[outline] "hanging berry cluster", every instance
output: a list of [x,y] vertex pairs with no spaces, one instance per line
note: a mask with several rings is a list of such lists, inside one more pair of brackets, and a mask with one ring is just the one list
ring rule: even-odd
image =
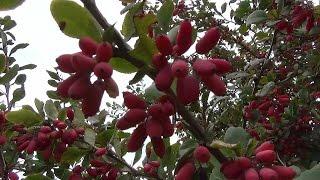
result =
[[[188,60],[181,57],[192,45],[192,37],[193,29],[189,20],[185,20],[180,23],[180,27],[175,42],[177,43],[173,46],[167,35],[160,35],[156,37],[156,45],[160,53],[154,55],[152,61],[153,65],[159,71],[155,79],[155,84],[158,90],[163,91],[168,91],[172,84],[175,78],[177,78],[177,83],[176,90],[178,99],[184,104],[186,105],[199,99],[200,89],[200,81],[210,90],[216,95],[221,96],[226,93],[226,86],[220,76],[221,75],[231,71],[232,67],[228,61],[221,59],[199,59],[193,60],[193,76],[189,69]],[[218,28],[214,27],[207,31],[201,39],[196,43],[196,52],[199,54],[207,54],[210,50],[216,46],[220,38],[220,33]],[[169,56],[174,57],[174,61],[171,65],[168,61]]]
[[150,137],[152,142],[154,151],[159,157],[163,157],[165,153],[165,146],[163,140],[165,138],[172,136],[174,132],[174,126],[171,122],[170,116],[174,114],[174,108],[170,101],[165,98],[161,99],[159,102],[152,105],[148,107],[145,101],[139,97],[129,92],[124,92],[123,95],[125,105],[129,110],[124,116],[117,121],[116,127],[120,130],[125,130],[134,127],[136,127],[128,141],[127,147],[129,152],[134,152],[138,150],[143,146],[144,142],[148,136]]
[[[81,100],[82,111],[86,117],[95,115],[99,110],[100,105],[105,89],[110,97],[116,97],[118,94],[117,84],[115,82],[111,77],[113,70],[111,66],[108,63],[113,55],[113,50],[111,45],[107,42],[105,42],[98,44],[90,38],[86,37],[80,39],[79,46],[82,51],[74,54],[66,54],[62,55],[55,60],[58,64],[58,69],[63,72],[68,73],[72,73],[70,77],[58,84],[57,91],[58,95],[64,98],[71,98],[75,100]],[[91,75],[92,71],[97,78],[92,84],[91,82]]]
[[235,160],[228,161],[222,164],[221,171],[227,179],[232,179],[258,180],[261,179],[284,180],[292,180],[296,176],[296,172],[292,168],[284,166],[277,165],[276,158],[276,153],[274,150],[274,145],[271,141],[266,141],[256,148],[254,154],[256,155],[250,159],[246,157],[241,157]]

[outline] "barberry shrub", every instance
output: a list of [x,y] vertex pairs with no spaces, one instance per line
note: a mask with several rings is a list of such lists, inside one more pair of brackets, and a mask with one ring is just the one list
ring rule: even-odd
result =
[[[158,1],[120,0],[125,9],[118,13],[125,14],[121,31],[108,23],[108,17],[103,17],[94,0],[81,0],[82,4],[67,0],[52,0],[50,8],[53,17],[62,32],[67,36],[78,39],[79,50],[75,52],[62,52],[52,63],[56,68],[47,71],[50,78],[47,83],[53,88],[47,91],[49,101],[35,99],[34,104],[16,106],[25,96],[26,71],[37,67],[33,64],[20,65],[23,61],[14,57],[16,51],[26,48],[28,44],[16,44],[16,37],[10,32],[17,23],[8,16],[0,18],[0,98],[0,179],[8,180],[28,179],[66,179],[71,180],[94,179],[110,180],[119,179],[165,179],[186,180],[190,179],[289,180],[318,180],[320,176],[319,154],[320,150],[320,75],[320,44],[320,7],[314,5],[312,1],[276,0],[242,1],[213,1],[200,0],[194,1],[172,0]],[[1,0],[0,10],[16,9],[23,1]],[[119,89],[117,84],[124,84],[123,80],[115,77],[118,73],[133,74],[126,89]],[[112,100],[119,96],[122,102]]]

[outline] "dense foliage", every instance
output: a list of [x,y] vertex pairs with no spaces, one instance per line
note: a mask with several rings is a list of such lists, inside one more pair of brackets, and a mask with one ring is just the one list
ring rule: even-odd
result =
[[[52,0],[50,8],[54,20],[65,35],[79,39],[79,52],[59,55],[54,63],[56,68],[47,71],[50,77],[48,84],[53,88],[47,91],[48,101],[35,99],[34,103],[17,108],[15,104],[25,97],[25,84],[28,70],[36,68],[34,64],[20,65],[13,55],[20,49],[26,48],[28,44],[15,44],[16,38],[10,31],[17,23],[8,16],[0,19],[1,48],[0,59],[1,110],[0,115],[0,179],[67,179],[71,180],[92,179],[168,179],[185,180],[189,179],[212,180],[227,179],[236,180],[317,180],[320,176],[320,71],[320,7],[307,0],[232,0],[218,3],[205,0],[164,0],[160,1],[120,0],[124,7],[120,13],[125,15],[121,31],[116,30],[100,12],[94,0],[81,0],[82,4],[67,0]],[[126,89],[119,89],[117,80],[112,77],[114,71],[133,75]],[[23,0],[1,0],[0,10],[14,9],[23,4]],[[118,104],[112,98],[123,96],[123,104]],[[146,85],[145,80],[151,78],[153,83]],[[128,162],[131,156],[134,162]]]

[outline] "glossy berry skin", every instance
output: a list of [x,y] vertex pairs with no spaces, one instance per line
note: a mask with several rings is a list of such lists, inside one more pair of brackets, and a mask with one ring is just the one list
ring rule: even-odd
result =
[[105,42],[100,44],[99,44],[97,48],[96,55],[96,60],[99,62],[107,62],[105,63],[109,62],[113,55],[113,49],[111,44],[107,42]]
[[223,59],[209,59],[209,62],[213,63],[216,67],[216,73],[220,74],[224,74],[230,72],[231,72],[232,68],[232,67],[231,63]]
[[167,56],[162,55],[164,54],[158,53],[154,55],[153,54],[152,61],[153,66],[159,70],[166,66],[167,64],[168,66],[168,61],[166,57]]
[[72,65],[76,72],[81,73],[92,72],[96,64],[96,61],[95,61],[91,58],[81,54],[76,54],[74,55],[73,56]]
[[79,40],[79,46],[83,53],[86,55],[91,57],[96,54],[96,53],[98,46],[98,45],[94,40],[89,37],[84,37]]
[[67,130],[63,133],[61,138],[62,142],[66,143],[67,144],[71,144],[78,138],[78,134],[77,133],[74,129],[69,129],[71,130]]
[[275,161],[276,157],[276,153],[272,150],[266,150],[262,151],[256,154],[256,159],[261,162],[269,164],[269,163],[273,163]]
[[106,154],[107,153],[107,149],[105,148],[98,148],[95,152],[95,156],[102,156]]
[[73,55],[69,54],[65,54],[60,56],[56,59],[56,61],[58,65],[58,69],[63,72],[68,73],[74,73],[75,71],[75,70],[72,65]]
[[145,124],[145,123],[140,123],[137,128],[133,131],[128,141],[127,146],[128,152],[135,152],[140,149],[143,145],[144,142],[147,137],[146,129]]
[[163,35],[159,35],[156,39],[156,45],[160,53],[165,56],[170,55],[171,55],[173,51],[173,47],[172,46],[169,38],[167,37],[169,36]]
[[242,168],[239,165],[237,161],[229,161],[224,163],[223,163],[220,169],[220,170],[224,175],[225,177],[230,179],[237,178],[239,177],[242,172]]
[[179,47],[185,47],[191,45],[192,41],[192,26],[190,21],[188,20],[184,20],[180,23],[180,27],[176,38],[176,43],[178,46]]
[[220,38],[220,33],[218,28],[216,27],[209,29],[201,39],[197,42],[196,47],[196,52],[199,54],[206,54],[215,46],[216,46]]
[[259,180],[259,175],[257,171],[255,169],[251,168],[249,169],[247,169],[244,174],[244,176],[245,180]]
[[104,86],[103,82],[99,81],[95,81],[93,85],[91,85],[86,96],[86,97],[83,98],[81,105],[82,109],[83,114],[84,112],[85,117],[94,116],[99,110],[100,106],[104,91]]
[[261,180],[280,180],[279,177],[278,173],[275,171],[269,168],[263,168],[261,169],[260,169],[259,173]]
[[160,70],[155,79],[155,83],[156,87],[159,91],[165,91],[169,89],[173,81],[173,76],[170,65],[167,65]]
[[70,106],[68,109],[67,107],[66,113],[69,120],[72,121],[74,118],[74,112],[72,108]]
[[73,99],[77,100],[81,99],[85,97],[89,90],[90,84],[91,86],[90,78],[89,74],[83,74],[74,82],[73,82],[68,91],[68,96]]
[[267,141],[261,144],[261,145],[256,148],[255,153],[256,154],[262,151],[267,150],[274,150],[274,148],[275,148],[273,143],[271,141]]
[[176,93],[177,91],[177,96],[180,102],[186,105],[190,103],[198,101],[200,93],[200,84],[198,80],[193,76],[186,76],[188,77],[180,78],[177,81]]
[[185,61],[181,60],[178,60],[174,61],[171,67],[171,70],[174,76],[178,78],[182,78],[187,76],[188,72],[188,65]]
[[58,84],[57,90],[57,94],[61,97],[64,98],[68,98],[69,96],[68,92],[70,87],[71,87],[71,86],[80,76],[79,74],[75,74],[73,75],[72,75]]
[[208,60],[203,60],[199,59],[195,61],[192,66],[193,66],[193,70],[200,76],[202,77],[209,76],[216,72],[216,68],[215,64],[211,62]]
[[8,175],[9,180],[19,180],[19,176],[15,173],[14,172],[10,172]]
[[158,119],[153,118],[149,118],[146,123],[146,131],[147,133],[151,138],[156,137],[161,137],[163,133],[163,129],[161,123]]
[[112,67],[108,64],[104,62],[99,62],[101,63],[96,64],[93,70],[95,75],[99,78],[102,79],[109,79],[112,75],[113,71]]
[[222,96],[225,95],[227,88],[226,90],[226,85],[222,79],[221,78],[221,77],[215,74],[212,75],[208,77],[203,77],[202,80],[205,86],[216,95],[218,96]]
[[130,109],[123,117],[119,119],[116,125],[117,128],[121,130],[125,130],[135,126],[140,123],[144,121],[147,116],[147,114],[144,110],[140,109]]
[[166,148],[165,150],[165,145],[163,139],[158,137],[153,137],[152,139],[151,137],[151,142],[153,146],[153,148],[157,156],[158,155],[161,159],[164,156],[165,152]]
[[210,159],[211,155],[208,149],[204,146],[198,146],[195,150],[193,154],[194,158],[198,160],[199,162],[203,163],[207,163]]
[[134,93],[127,92],[123,92],[124,105],[129,109],[132,109],[136,108],[141,109],[146,109],[147,105],[145,101],[141,98],[139,96],[132,94]]
[[164,138],[169,137],[171,137],[174,133],[174,126],[171,122],[169,117],[168,119],[162,121],[164,122],[161,123],[163,131],[162,135]]
[[158,103],[151,105],[148,109],[148,115],[156,118],[159,118],[164,116],[164,109],[162,104]]
[[272,169],[276,171],[278,173],[279,177],[279,179],[286,179],[290,180],[294,178],[296,175],[296,173],[293,168],[289,167],[281,166],[273,166]]
[[241,168],[246,169],[251,168],[252,164],[251,166],[251,160],[249,158],[245,157],[239,157],[241,158],[237,159],[238,163]]
[[109,96],[109,97],[114,98],[118,97],[119,95],[119,89],[117,83],[113,80],[115,79],[110,78],[106,80],[104,80],[104,87],[106,91]]
[[195,174],[196,169],[193,163],[189,162],[185,164],[179,169],[179,170],[175,177],[175,180],[192,180],[193,178],[194,172]]

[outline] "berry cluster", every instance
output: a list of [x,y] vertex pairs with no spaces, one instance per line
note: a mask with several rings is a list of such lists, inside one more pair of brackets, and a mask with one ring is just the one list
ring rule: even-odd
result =
[[[113,50],[111,44],[105,42],[98,44],[94,41],[88,37],[80,38],[79,46],[82,51],[74,54],[66,54],[62,55],[56,59],[58,65],[58,69],[66,73],[74,73],[65,80],[59,83],[57,90],[58,95],[64,98],[71,98],[75,100],[81,100],[82,111],[86,117],[95,115],[99,110],[100,105],[105,89],[110,97],[116,97],[118,94],[117,85],[111,77],[113,70],[111,66],[108,63],[113,55]],[[91,83],[91,75],[92,71],[97,78],[97,80],[93,83]],[[114,93],[109,93],[110,90]],[[94,54],[96,56],[93,58]]]
[[258,179],[267,180],[292,180],[296,176],[296,172],[292,168],[283,166],[276,165],[276,154],[274,150],[274,145],[271,141],[267,141],[258,146],[255,150],[255,156],[251,159],[245,157],[241,157],[235,160],[228,161],[222,164],[220,171],[221,171],[227,179],[232,179],[255,180],[260,180]]
[[143,169],[145,173],[151,176],[156,177],[157,177],[157,170],[160,166],[160,163],[157,161],[152,161],[150,162],[149,162],[145,164],[144,165]]
[[91,160],[90,163],[91,167],[84,169],[82,166],[78,165],[74,167],[68,179],[71,180],[80,180],[84,179],[82,175],[82,174],[86,169],[87,174],[92,178],[98,178],[102,180],[116,180],[117,177],[119,172],[119,169],[113,167],[109,164],[103,162],[99,160]]
[[121,130],[125,130],[132,127],[136,127],[128,141],[127,147],[129,152],[135,152],[143,146],[145,140],[148,135],[151,139],[155,153],[160,157],[163,157],[165,153],[165,146],[162,138],[164,138],[172,136],[174,132],[174,125],[171,123],[170,116],[174,114],[174,108],[170,101],[166,98],[162,98],[159,102],[152,105],[148,107],[145,101],[139,97],[129,92],[124,92],[123,95],[125,105],[129,110],[124,116],[117,121],[116,127]]

